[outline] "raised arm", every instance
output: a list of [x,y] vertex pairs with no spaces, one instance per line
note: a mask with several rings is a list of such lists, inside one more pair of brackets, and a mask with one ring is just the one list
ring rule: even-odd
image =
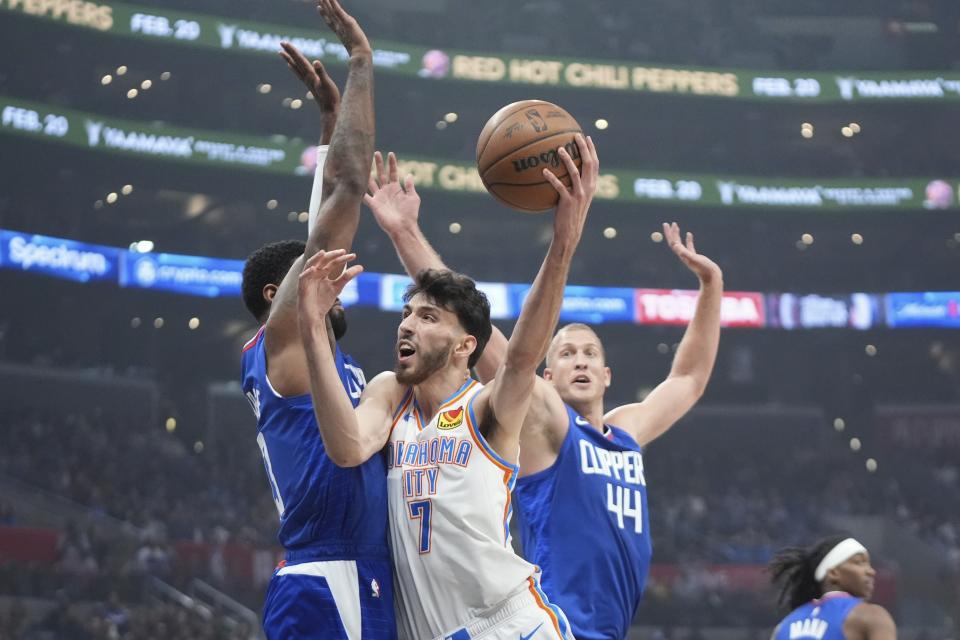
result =
[[681,240],[679,228],[675,223],[668,225],[664,223],[664,233],[670,247],[678,257],[700,280],[700,292],[694,315],[678,348],[668,377],[650,393],[643,402],[624,405],[613,410],[605,416],[605,421],[627,430],[641,445],[645,445],[661,435],[693,407],[705,391],[716,359],[720,335],[720,315],[723,292],[722,270],[710,259],[696,252],[692,233],[687,233],[685,246]]
[[[447,268],[442,259],[425,237],[418,223],[421,200],[416,191],[412,176],[406,176],[401,184],[399,179],[397,160],[393,152],[388,153],[386,164],[382,155],[378,150],[373,157],[377,176],[369,179],[369,193],[364,197],[364,201],[373,213],[378,224],[390,239],[407,274],[413,277],[424,269],[442,270]],[[506,354],[507,339],[498,328],[493,327],[492,334],[476,367],[477,374],[481,382],[486,383],[493,379]]]
[[[277,391],[284,396],[306,393],[309,385],[305,370],[303,350],[297,328],[297,281],[305,261],[322,249],[350,249],[359,221],[360,207],[367,182],[374,144],[372,51],[365,35],[355,20],[344,11],[336,0],[318,0],[318,8],[326,23],[338,36],[350,55],[346,86],[333,131],[323,177],[323,196],[316,222],[308,237],[304,256],[295,261],[279,288],[272,303],[266,331],[266,346],[269,365],[268,375]],[[301,65],[300,70],[309,74]]]
[[320,145],[329,145],[331,140],[339,110],[340,100],[340,93],[338,87],[326,71],[324,65],[318,60],[310,62],[296,46],[288,42],[281,42],[282,49],[279,53],[296,77],[301,81],[311,94],[318,105],[321,115],[320,120],[321,130]]
[[[326,315],[347,283],[362,271],[360,264],[343,269],[355,256],[340,249],[330,252],[318,251],[307,263],[298,279],[299,332],[305,349],[314,410],[321,436],[330,459],[339,466],[347,467],[360,465],[382,448],[388,436],[392,410],[399,401],[396,382],[389,373],[376,377],[365,389],[359,406],[355,409],[344,392],[338,373],[326,322]],[[330,279],[330,275],[339,274],[338,278]]]
[[554,219],[554,235],[546,256],[529,293],[508,344],[506,356],[493,382],[480,393],[475,409],[481,428],[493,448],[507,460],[517,460],[520,433],[530,402],[537,376],[536,371],[545,354],[560,311],[565,286],[572,258],[580,239],[588,210],[596,189],[599,163],[592,140],[578,134],[576,140],[582,156],[582,176],[568,153],[561,146],[559,154],[569,173],[572,187],[568,189],[551,171],[545,169],[543,175],[559,193],[559,202]]

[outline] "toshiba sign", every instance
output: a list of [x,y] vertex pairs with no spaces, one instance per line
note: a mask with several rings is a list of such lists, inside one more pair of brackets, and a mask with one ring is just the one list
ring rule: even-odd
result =
[[[698,291],[686,290],[636,289],[635,294],[635,318],[637,324],[662,325],[686,325],[692,318],[695,312],[698,295]],[[759,328],[765,326],[765,312],[762,293],[724,292],[721,310],[721,322],[723,327],[744,327]]]

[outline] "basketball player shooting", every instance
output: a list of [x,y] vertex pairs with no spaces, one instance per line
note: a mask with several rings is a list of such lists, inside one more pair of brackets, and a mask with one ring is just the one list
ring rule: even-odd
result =
[[[678,225],[663,225],[668,246],[701,283],[695,313],[678,348],[669,376],[642,402],[625,405],[605,413],[603,399],[612,375],[605,362],[603,346],[595,331],[583,324],[567,325],[556,334],[549,348],[543,379],[538,379],[530,409],[521,432],[520,475],[515,491],[524,557],[543,569],[543,588],[568,616],[574,636],[581,640],[624,639],[643,594],[651,558],[650,531],[642,449],[674,424],[702,397],[718,351],[723,286],[721,269],[696,250],[692,233],[683,242]],[[365,202],[394,244],[403,265],[411,275],[424,268],[442,268],[443,262],[418,227],[420,200],[410,176],[399,182],[395,155],[389,154],[385,165],[379,151],[375,156],[378,178],[371,181]],[[484,358],[477,368],[479,378],[485,380],[504,353],[506,338],[495,328]]]
[[488,301],[469,278],[449,271],[429,270],[419,273],[405,296],[404,314],[398,329],[395,371],[379,374],[367,387],[356,410],[346,399],[335,379],[335,360],[324,319],[343,287],[362,270],[358,265],[342,270],[355,257],[341,250],[319,253],[309,260],[300,278],[300,329],[307,350],[314,407],[328,453],[339,465],[361,465],[386,447],[387,456],[391,546],[398,589],[396,596],[400,636],[406,638],[557,638],[568,637],[565,615],[547,600],[539,584],[537,568],[514,554],[509,538],[510,494],[518,469],[520,432],[537,377],[536,372],[558,317],[570,263],[596,189],[599,163],[591,140],[577,136],[582,158],[582,177],[566,150],[558,152],[571,177],[570,189],[548,170],[543,173],[559,194],[552,241],[512,335],[495,379],[485,387],[469,377],[469,368],[477,362],[491,334]]
[[[280,519],[279,540],[285,550],[285,559],[269,583],[262,622],[267,638],[395,639],[392,572],[386,538],[386,468],[380,457],[354,468],[346,469],[334,465],[323,446],[309,394],[310,379],[297,321],[297,281],[305,260],[322,249],[348,248],[352,243],[374,148],[372,50],[361,28],[334,0],[320,0],[317,7],[330,29],[337,34],[349,54],[348,76],[341,106],[337,88],[318,61],[311,64],[294,46],[284,43],[281,56],[317,99],[329,152],[325,165],[319,158],[307,243],[292,241],[269,244],[252,254],[245,265],[243,280],[244,302],[263,327],[243,350],[243,389],[258,419],[258,442]],[[336,344],[347,328],[343,308],[336,303],[317,321],[329,330],[329,349],[335,353],[335,366],[330,378],[344,402],[357,404],[365,382],[363,372]]]
[[868,602],[873,592],[876,573],[871,564],[869,552],[862,544],[853,538],[835,536],[823,540],[808,548],[788,548],[777,553],[769,566],[774,583],[781,583],[779,603],[791,611],[774,630],[771,640],[790,640],[808,638],[823,640],[896,640],[897,630],[893,618],[883,607]]

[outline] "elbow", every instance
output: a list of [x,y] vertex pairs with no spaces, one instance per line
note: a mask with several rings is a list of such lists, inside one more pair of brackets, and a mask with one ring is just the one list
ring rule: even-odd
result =
[[326,446],[328,442],[324,442],[327,455],[334,464],[341,468],[351,468],[360,466],[372,457],[380,449],[373,441],[363,438],[358,439],[350,436],[330,446]]
[[361,170],[341,170],[324,176],[324,189],[327,190],[327,185],[330,185],[329,194],[354,199],[360,200],[366,192],[368,185],[368,174]]
[[369,179],[369,169],[359,166],[355,168],[345,172],[338,178],[338,182],[335,187],[339,191],[350,198],[361,199],[368,189]]
[[353,468],[359,466],[365,462],[366,458],[361,457],[357,452],[349,451],[341,451],[328,449],[327,454],[330,459],[337,467],[344,468]]
[[709,379],[707,378],[703,378],[693,377],[692,384],[692,396],[695,402],[699,401],[705,393],[708,385]]
[[323,177],[325,193],[329,187],[330,192],[357,199],[361,199],[366,192],[369,184],[370,170],[370,165],[358,160],[344,158],[337,162],[327,161]]
[[672,374],[670,378],[681,380],[684,385],[684,395],[689,398],[692,404],[698,402],[705,393],[709,381],[709,377],[701,376],[689,373],[683,374]]

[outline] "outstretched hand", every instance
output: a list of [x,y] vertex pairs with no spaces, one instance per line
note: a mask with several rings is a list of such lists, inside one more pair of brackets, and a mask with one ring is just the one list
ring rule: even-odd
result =
[[372,55],[372,49],[366,36],[356,20],[343,9],[337,0],[317,0],[318,10],[329,28],[335,33],[347,51],[348,55]]
[[340,103],[340,91],[320,61],[316,60],[311,63],[296,46],[288,42],[281,42],[280,56],[284,59],[290,69],[307,88],[313,96],[322,111],[336,113]]
[[298,303],[302,321],[323,323],[327,313],[334,305],[340,294],[348,283],[363,271],[362,265],[356,265],[346,268],[347,264],[356,258],[356,254],[348,253],[342,249],[331,251],[319,251],[307,261],[299,277],[298,286],[299,292]]
[[597,189],[599,170],[599,160],[592,139],[579,133],[574,138],[581,157],[581,169],[578,170],[569,152],[563,147],[558,148],[558,154],[565,166],[572,184],[568,189],[559,178],[549,169],[543,169],[543,175],[559,194],[559,202],[557,206],[554,223],[554,238],[570,246],[576,246],[580,239],[588,210]]
[[706,284],[722,278],[722,272],[719,266],[706,256],[697,253],[694,243],[694,235],[690,232],[686,232],[686,243],[681,242],[681,235],[678,223],[663,223],[664,236],[670,248],[687,267],[696,274],[701,283]]
[[368,191],[363,200],[371,210],[379,226],[389,235],[417,225],[419,211],[421,200],[415,189],[414,181],[411,175],[407,175],[402,183],[399,181],[397,159],[393,152],[388,153],[386,166],[381,152],[377,151],[374,156],[376,171],[376,178],[370,177]]

